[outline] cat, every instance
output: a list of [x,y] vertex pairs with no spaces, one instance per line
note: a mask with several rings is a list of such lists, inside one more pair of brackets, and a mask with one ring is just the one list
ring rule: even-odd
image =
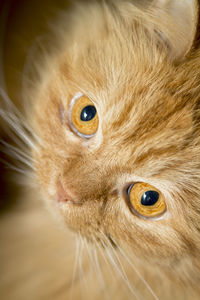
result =
[[[2,299],[160,299],[200,299],[200,260],[200,124],[199,96],[200,92],[200,49],[195,43],[197,33],[198,13],[198,1],[183,0],[129,1],[93,1],[76,5],[71,12],[63,12],[52,27],[50,49],[43,48],[43,55],[33,55],[28,62],[24,78],[23,90],[26,107],[26,121],[19,113],[15,112],[25,128],[15,128],[15,120],[12,114],[5,117],[13,129],[19,133],[31,149],[31,160],[35,185],[33,192],[27,191],[17,211],[12,211],[1,218],[0,234],[3,241],[1,260],[3,274],[1,282]],[[62,229],[57,228],[45,207],[55,216]],[[14,148],[26,164],[27,154]],[[40,196],[44,200],[45,208],[41,203]],[[75,263],[72,258],[76,254]]]

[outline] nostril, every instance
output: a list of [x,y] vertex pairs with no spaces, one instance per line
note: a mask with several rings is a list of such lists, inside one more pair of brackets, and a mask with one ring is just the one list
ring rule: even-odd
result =
[[60,181],[59,180],[57,187],[57,202],[62,203],[67,203],[67,202],[71,203],[75,205],[80,205],[83,203],[79,201],[77,201],[79,200],[73,195],[72,194],[68,188],[64,187]]
[[62,184],[61,183],[61,182],[58,183],[57,192],[57,201],[60,202],[67,202],[71,200],[72,200],[70,196],[65,189],[64,189]]

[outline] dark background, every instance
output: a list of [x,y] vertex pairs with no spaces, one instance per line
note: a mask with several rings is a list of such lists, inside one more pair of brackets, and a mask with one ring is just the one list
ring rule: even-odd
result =
[[[0,83],[2,87],[2,76],[6,85],[6,92],[20,111],[22,106],[21,83],[23,69],[27,54],[36,37],[45,33],[48,25],[48,21],[56,17],[55,3],[56,3],[56,7],[61,9],[65,7],[69,1],[63,0],[10,0],[0,0]],[[13,172],[7,165],[7,163],[14,165],[13,158],[8,155],[9,150],[2,146],[2,140],[12,144],[12,141],[6,131],[6,124],[0,119],[0,213],[14,205],[19,197],[22,187],[16,183],[16,177],[20,182],[20,177],[17,178],[17,173]],[[2,100],[0,97],[0,109],[2,106]]]

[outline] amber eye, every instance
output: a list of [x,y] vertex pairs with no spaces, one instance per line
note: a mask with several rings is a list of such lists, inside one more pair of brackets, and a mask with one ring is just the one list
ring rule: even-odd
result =
[[70,117],[72,129],[79,135],[82,137],[89,138],[93,136],[96,132],[98,128],[99,121],[96,109],[93,103],[87,96],[82,95],[75,99],[72,104],[72,108],[70,112]]
[[139,183],[132,184],[128,187],[127,191],[128,197],[128,201],[131,211],[137,215],[138,215],[145,218],[152,218],[157,217],[163,214],[166,210],[166,204],[163,196],[161,192],[154,187],[146,183],[145,183],[137,182]]

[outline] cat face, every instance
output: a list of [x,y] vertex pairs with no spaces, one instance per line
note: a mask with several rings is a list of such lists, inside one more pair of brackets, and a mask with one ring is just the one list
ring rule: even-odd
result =
[[[153,29],[147,30],[147,26],[136,19],[130,21],[125,12],[124,6],[114,13],[108,7],[95,6],[91,9],[95,17],[86,22],[84,29],[88,34],[83,35],[83,29],[78,25],[74,29],[59,56],[48,64],[51,71],[45,75],[45,83],[40,86],[34,106],[33,126],[41,142],[33,154],[36,161],[35,165],[39,183],[46,196],[47,202],[63,221],[66,225],[90,239],[105,241],[105,236],[123,247],[129,247],[137,256],[152,262],[158,261],[164,264],[174,259],[191,255],[198,250],[197,242],[199,234],[198,220],[200,175],[199,177],[200,145],[198,121],[198,85],[193,81],[194,68],[198,73],[197,58],[175,63],[169,52],[170,45]],[[130,6],[139,14],[141,10]],[[91,29],[90,21],[95,25]]]

